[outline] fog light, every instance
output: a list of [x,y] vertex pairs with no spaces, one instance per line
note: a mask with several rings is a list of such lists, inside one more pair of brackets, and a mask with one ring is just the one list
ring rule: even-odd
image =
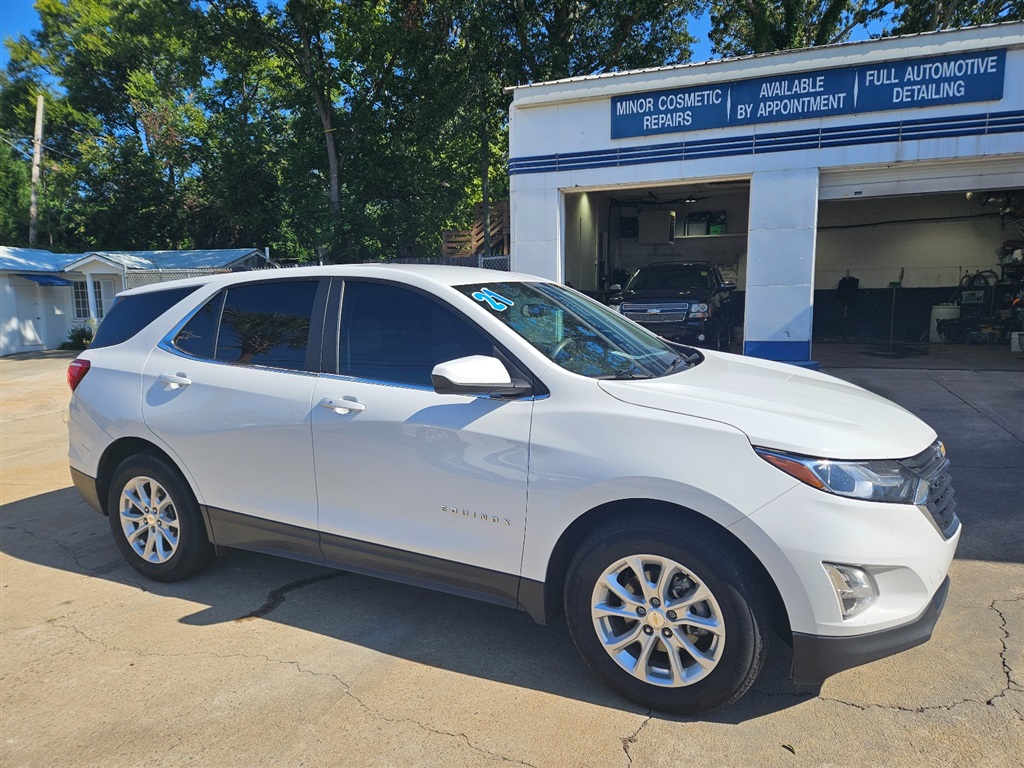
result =
[[873,580],[866,570],[854,566],[823,562],[824,567],[829,577],[839,602],[844,619],[850,619],[862,613],[873,604],[877,597],[878,592]]

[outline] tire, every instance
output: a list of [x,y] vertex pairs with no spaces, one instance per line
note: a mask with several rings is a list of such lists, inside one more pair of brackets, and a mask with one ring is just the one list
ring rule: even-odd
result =
[[[752,686],[765,662],[770,624],[765,593],[741,556],[710,526],[693,526],[686,521],[663,514],[643,513],[613,522],[594,532],[580,547],[570,564],[565,589],[565,610],[570,633],[581,656],[601,680],[630,701],[669,713],[690,715],[709,712],[738,700]],[[646,588],[635,575],[638,569],[645,573]]]
[[205,569],[214,559],[215,550],[209,539],[194,495],[179,471],[162,458],[147,453],[126,458],[114,472],[107,497],[107,516],[116,544],[127,562],[141,574],[156,581],[171,582],[185,579]]

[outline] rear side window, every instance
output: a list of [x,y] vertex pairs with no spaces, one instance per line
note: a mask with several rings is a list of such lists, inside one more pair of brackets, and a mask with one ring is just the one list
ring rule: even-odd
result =
[[107,347],[122,343],[131,338],[174,305],[195,291],[200,286],[191,286],[184,288],[174,288],[121,297],[117,299],[99,326],[89,348]]
[[315,281],[263,282],[232,287],[212,298],[189,321],[175,339],[175,346],[190,355],[240,365],[256,365],[297,370],[305,370],[314,303],[320,282]]
[[224,292],[220,292],[199,309],[177,336],[174,343],[182,351],[199,358],[214,359],[216,352],[216,338],[217,326],[224,297]]

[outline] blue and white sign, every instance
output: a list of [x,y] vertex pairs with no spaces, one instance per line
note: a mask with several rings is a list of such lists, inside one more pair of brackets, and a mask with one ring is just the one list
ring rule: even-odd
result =
[[1006,53],[1004,49],[882,63],[672,90],[665,90],[615,97],[611,100],[611,138],[615,139],[745,125],[1002,99],[1004,88]]

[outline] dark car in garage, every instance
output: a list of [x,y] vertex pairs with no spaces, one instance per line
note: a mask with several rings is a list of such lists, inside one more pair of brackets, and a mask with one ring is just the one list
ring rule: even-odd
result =
[[613,285],[609,304],[626,317],[639,323],[658,335],[669,340],[728,352],[731,334],[732,316],[731,295],[737,286],[723,279],[720,271],[715,264],[705,261],[652,263],[637,270],[624,285]]

